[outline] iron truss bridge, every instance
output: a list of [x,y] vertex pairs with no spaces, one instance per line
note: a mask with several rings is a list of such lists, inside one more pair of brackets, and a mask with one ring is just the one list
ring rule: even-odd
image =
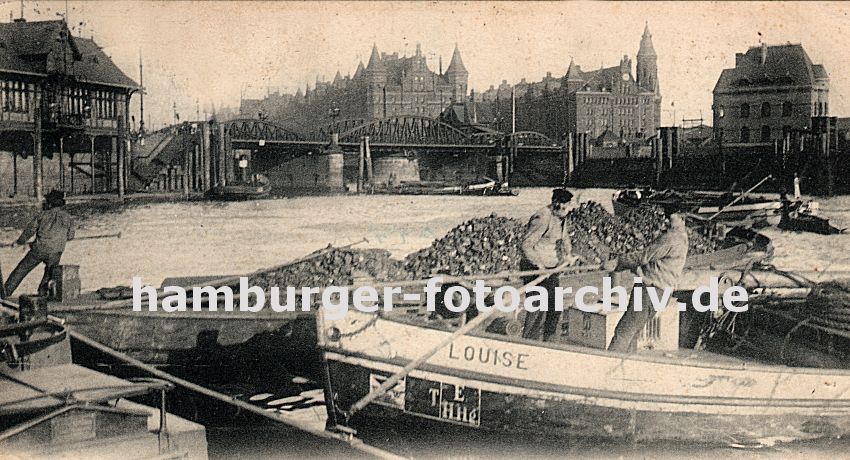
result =
[[368,136],[372,149],[460,149],[479,150],[509,148],[513,144],[520,150],[556,150],[564,147],[539,132],[525,131],[508,134],[493,132],[469,134],[436,119],[416,116],[400,116],[379,120],[340,120],[313,133],[305,134],[296,132],[266,121],[254,119],[238,119],[225,122],[225,132],[232,144],[241,147],[285,146],[322,147],[330,143],[332,133],[338,133],[340,147],[357,147],[363,137]]

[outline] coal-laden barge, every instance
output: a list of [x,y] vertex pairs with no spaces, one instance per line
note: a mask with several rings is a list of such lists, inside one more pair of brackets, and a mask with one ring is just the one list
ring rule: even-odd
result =
[[[561,438],[581,437],[610,438],[642,442],[675,441],[756,447],[777,442],[833,437],[850,434],[850,370],[801,368],[767,364],[692,348],[679,348],[678,310],[672,304],[646,327],[635,355],[605,351],[616,316],[588,313],[569,307],[565,312],[567,328],[561,328],[553,341],[541,342],[499,332],[484,320],[488,315],[450,320],[426,314],[420,309],[372,313],[352,312],[343,320],[333,319],[320,309],[318,322],[319,344],[327,369],[328,410],[338,424],[366,431],[376,424],[394,424],[396,419],[415,419],[457,429]],[[573,285],[572,275],[562,275],[561,284]],[[608,273],[590,273],[598,278]]]
[[[115,350],[147,363],[170,369],[178,373],[187,372],[208,374],[222,384],[232,384],[241,379],[263,380],[268,373],[307,375],[318,380],[320,364],[315,352],[316,338],[313,312],[274,312],[267,308],[259,312],[211,311],[206,296],[196,310],[190,296],[186,311],[163,311],[161,303],[164,292],[160,289],[156,312],[144,302],[142,311],[132,311],[132,289],[124,287],[85,294],[74,300],[51,303],[51,312],[64,319],[71,327]],[[437,273],[469,275],[517,272],[519,264],[519,243],[524,227],[521,221],[499,216],[487,216],[465,222],[431,245],[400,260],[391,258],[388,250],[328,247],[286,264],[246,274],[251,285],[267,289],[273,286],[311,286],[348,285],[361,273],[380,281],[425,279]],[[591,264],[644,245],[664,224],[664,213],[636,213],[624,222],[613,216],[597,203],[579,206],[570,215],[574,248]],[[772,247],[769,238],[751,230],[735,228],[724,234],[707,235],[693,228],[688,268],[719,270],[757,265],[771,259]],[[162,285],[229,287],[236,294],[239,289],[239,276],[198,276],[166,279]],[[82,358],[96,363],[103,357],[80,354]]]

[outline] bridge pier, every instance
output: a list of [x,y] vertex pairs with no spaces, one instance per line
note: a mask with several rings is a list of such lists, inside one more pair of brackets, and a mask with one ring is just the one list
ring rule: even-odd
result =
[[254,165],[254,172],[265,175],[269,179],[271,188],[273,194],[281,194],[298,193],[307,194],[340,193],[345,191],[343,172],[345,159],[342,150],[325,150],[311,149],[304,154],[289,160],[272,164],[270,160],[264,160],[261,155],[257,155],[257,159]]
[[371,181],[374,186],[386,185],[391,186],[397,185],[403,182],[416,182],[420,181],[420,175],[419,162],[416,157],[405,152],[400,154],[393,154],[373,159],[373,166],[374,176]]

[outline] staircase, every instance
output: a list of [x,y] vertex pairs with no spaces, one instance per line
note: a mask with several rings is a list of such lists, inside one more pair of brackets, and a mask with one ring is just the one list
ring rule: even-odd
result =
[[[145,140],[145,146],[140,146],[137,154],[134,159],[133,169],[130,181],[130,186],[134,190],[153,190],[172,191],[176,189],[182,189],[182,182],[171,179],[182,173],[183,161],[184,136],[169,129],[149,134]],[[179,172],[174,170],[179,168]]]

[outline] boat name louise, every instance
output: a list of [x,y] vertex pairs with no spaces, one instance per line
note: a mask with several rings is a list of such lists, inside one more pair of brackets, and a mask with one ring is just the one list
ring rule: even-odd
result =
[[472,362],[479,362],[483,364],[492,364],[493,366],[512,367],[522,370],[528,370],[526,365],[529,355],[525,353],[519,353],[508,350],[502,350],[491,348],[484,346],[472,346],[468,345],[455,348],[455,344],[450,344],[448,350],[448,358],[454,360]]

